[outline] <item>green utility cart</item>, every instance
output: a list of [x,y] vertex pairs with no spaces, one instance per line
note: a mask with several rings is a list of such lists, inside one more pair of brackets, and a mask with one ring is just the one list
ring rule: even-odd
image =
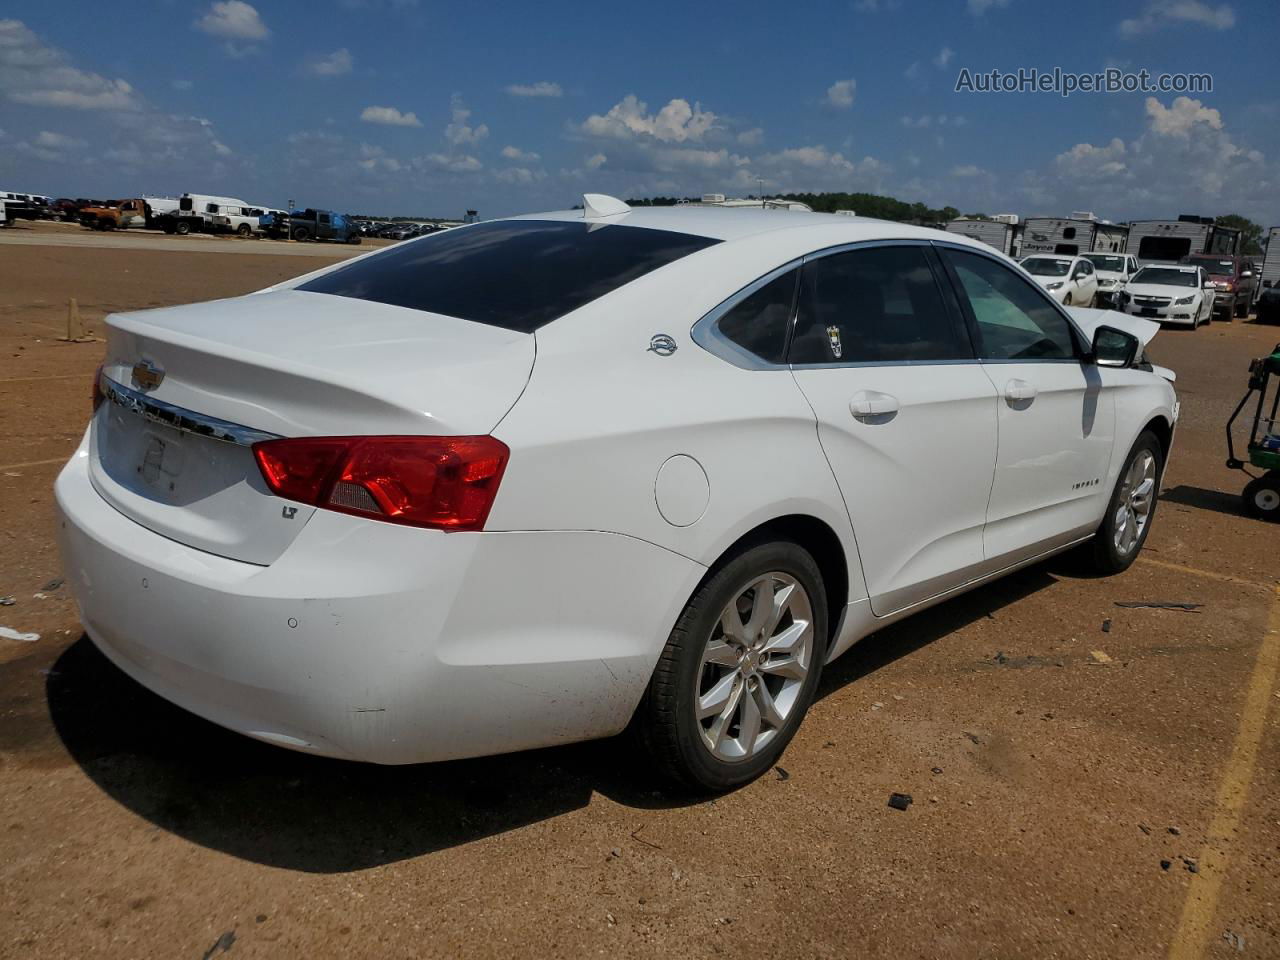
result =
[[[1245,510],[1250,516],[1280,522],[1280,402],[1280,343],[1269,356],[1254,359],[1250,362],[1248,391],[1237,406],[1226,425],[1228,452],[1227,467],[1248,473],[1247,464],[1265,471],[1261,476],[1255,476],[1242,492]],[[1256,392],[1257,398],[1247,449],[1247,462],[1236,457],[1233,434],[1234,423]],[[1269,390],[1274,376],[1277,384],[1275,391]],[[1267,415],[1269,391],[1272,395]]]

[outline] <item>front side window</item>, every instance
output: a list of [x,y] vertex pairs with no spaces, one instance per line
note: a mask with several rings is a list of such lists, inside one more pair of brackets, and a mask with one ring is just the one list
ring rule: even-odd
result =
[[765,284],[744,298],[724,314],[716,324],[720,333],[743,349],[766,362],[780,364],[785,358],[786,337],[794,301],[797,270],[790,270]]
[[1076,342],[1068,322],[1045,294],[1007,267],[988,258],[967,252],[947,249],[944,253],[957,275],[973,314],[979,332],[982,359],[1019,360],[1071,359],[1077,356]]
[[581,221],[508,220],[484,223],[440,232],[347,265],[298,286],[299,291],[331,294],[436,313],[528,333],[660,267],[721,242],[715,239],[683,233],[617,224],[603,225]]
[[918,362],[971,359],[974,355],[965,330],[943,300],[925,250],[918,246],[899,245],[848,251],[811,260],[803,265],[796,326],[789,357],[792,364]]

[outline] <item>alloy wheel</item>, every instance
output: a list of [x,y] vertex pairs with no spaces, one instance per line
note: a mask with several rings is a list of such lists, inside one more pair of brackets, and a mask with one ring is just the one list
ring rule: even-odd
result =
[[1143,449],[1138,452],[1126,473],[1121,489],[1114,519],[1113,541],[1117,551],[1122,556],[1126,556],[1132,552],[1140,541],[1147,525],[1155,498],[1156,474],[1155,458],[1150,450]]
[[793,576],[776,571],[754,578],[735,592],[706,641],[696,679],[695,708],[699,730],[704,744],[718,760],[743,761],[759,753],[777,736],[799,704],[801,692],[812,665],[814,634],[812,605],[806,590]]

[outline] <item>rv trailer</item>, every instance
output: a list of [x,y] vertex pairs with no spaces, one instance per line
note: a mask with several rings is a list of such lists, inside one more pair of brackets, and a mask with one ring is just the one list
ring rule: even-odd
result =
[[1129,232],[1125,226],[1091,219],[1038,217],[1025,220],[1021,249],[1022,255],[1042,254],[1075,255],[1091,252],[1119,253],[1125,251]]
[[1235,257],[1239,252],[1240,230],[1216,225],[1211,217],[1183,215],[1175,220],[1158,220],[1132,221],[1129,226],[1129,252],[1134,253],[1141,262],[1167,262],[1176,263],[1188,256],[1200,253]]
[[1006,222],[992,220],[959,218],[948,222],[945,227],[946,232],[962,235],[986,244],[1006,255],[1011,255],[1015,226]]

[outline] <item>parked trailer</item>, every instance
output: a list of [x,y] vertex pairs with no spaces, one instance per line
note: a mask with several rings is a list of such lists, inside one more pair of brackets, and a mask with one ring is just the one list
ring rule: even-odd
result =
[[1129,232],[1123,225],[1106,223],[1088,219],[1038,217],[1025,220],[1020,252],[1022,256],[1037,254],[1052,254],[1072,256],[1088,252],[1120,253],[1125,251]]
[[1015,230],[1014,224],[993,220],[958,218],[947,223],[945,227],[946,232],[962,235],[986,244],[1006,255],[1011,255]]
[[1280,225],[1268,229],[1265,252],[1262,262],[1258,288],[1259,292],[1263,287],[1280,287]]
[[1201,253],[1228,256],[1238,255],[1241,236],[1240,229],[1215,225],[1212,218],[1183,215],[1175,220],[1157,220],[1131,221],[1129,228],[1129,251],[1135,254],[1141,262],[1165,262],[1176,263],[1188,256]]

